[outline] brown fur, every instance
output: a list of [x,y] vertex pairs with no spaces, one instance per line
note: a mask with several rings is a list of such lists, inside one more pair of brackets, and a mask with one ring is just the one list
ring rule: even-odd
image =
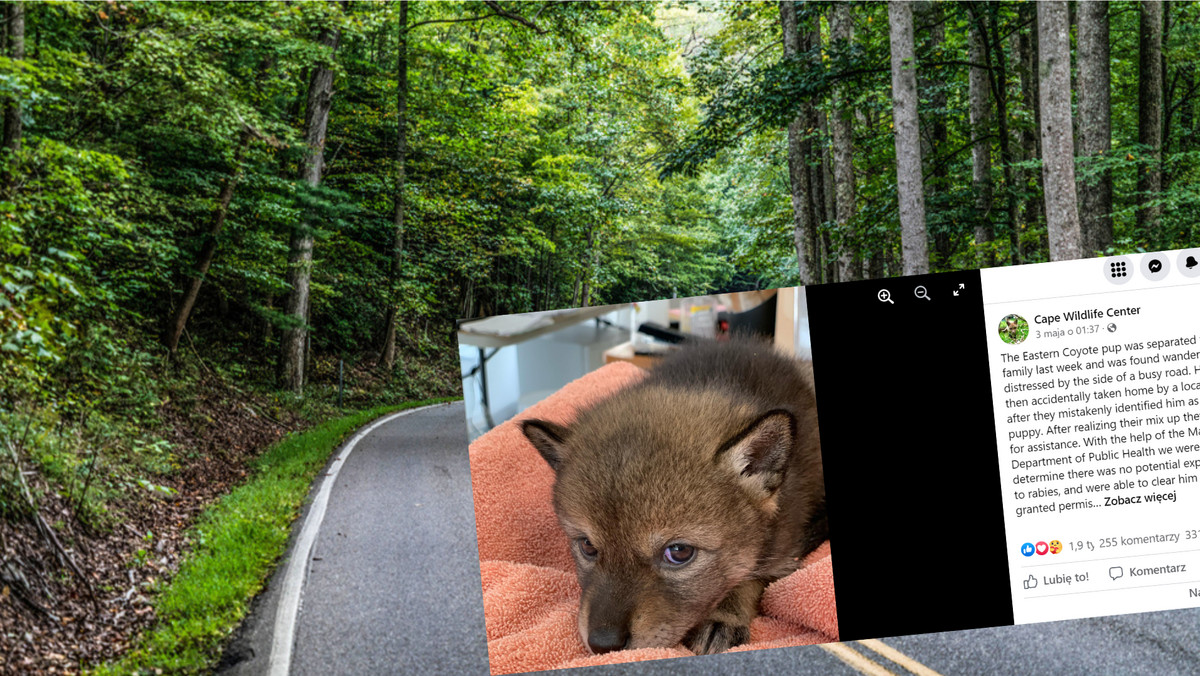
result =
[[[688,346],[663,361],[646,380],[586,410],[568,427],[531,419],[522,425],[526,435],[556,472],[554,506],[571,545],[582,590],[579,621],[581,638],[593,651],[677,645],[681,640],[697,653],[719,652],[749,640],[749,628],[765,584],[798,568],[798,561],[827,537],[823,481],[811,365],[778,355],[767,344],[749,341]],[[675,544],[691,546],[695,553],[685,565],[673,565],[664,556],[665,548]]]
[[1007,320],[1007,331],[1009,335],[1011,340],[1015,342],[1019,336],[1019,326],[1017,320]]

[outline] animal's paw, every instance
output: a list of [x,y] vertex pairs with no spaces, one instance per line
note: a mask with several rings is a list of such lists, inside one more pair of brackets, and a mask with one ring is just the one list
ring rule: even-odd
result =
[[683,643],[695,654],[713,654],[723,652],[731,648],[749,641],[750,635],[749,627],[744,625],[733,625],[718,621],[708,621],[689,632]]

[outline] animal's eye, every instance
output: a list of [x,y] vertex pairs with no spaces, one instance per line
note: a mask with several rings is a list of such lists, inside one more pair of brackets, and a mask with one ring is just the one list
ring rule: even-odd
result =
[[673,565],[682,565],[690,561],[695,556],[695,547],[681,543],[675,543],[666,547],[663,553],[663,557],[666,562]]
[[577,540],[578,545],[581,552],[587,559],[594,559],[598,554],[598,550],[587,537]]

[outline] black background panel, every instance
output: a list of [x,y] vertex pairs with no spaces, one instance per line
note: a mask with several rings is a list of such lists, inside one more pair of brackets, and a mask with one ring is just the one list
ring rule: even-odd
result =
[[[841,640],[1008,625],[1013,618],[989,377],[979,272],[971,271],[806,287]],[[924,286],[926,299],[916,296],[918,286]]]

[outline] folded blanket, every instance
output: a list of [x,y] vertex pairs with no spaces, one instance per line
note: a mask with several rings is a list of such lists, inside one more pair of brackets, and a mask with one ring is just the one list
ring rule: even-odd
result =
[[[491,673],[495,674],[606,664],[692,655],[683,647],[625,650],[593,656],[578,636],[577,615],[580,592],[566,538],[559,527],[552,506],[553,472],[521,432],[519,422],[527,418],[539,418],[568,425],[580,409],[644,378],[645,372],[629,363],[612,363],[569,384],[551,396],[477,439],[469,448]],[[732,651],[803,645],[836,641],[838,633],[829,542],[808,555],[799,570],[767,587],[760,606],[761,615],[752,622],[750,642]]]

